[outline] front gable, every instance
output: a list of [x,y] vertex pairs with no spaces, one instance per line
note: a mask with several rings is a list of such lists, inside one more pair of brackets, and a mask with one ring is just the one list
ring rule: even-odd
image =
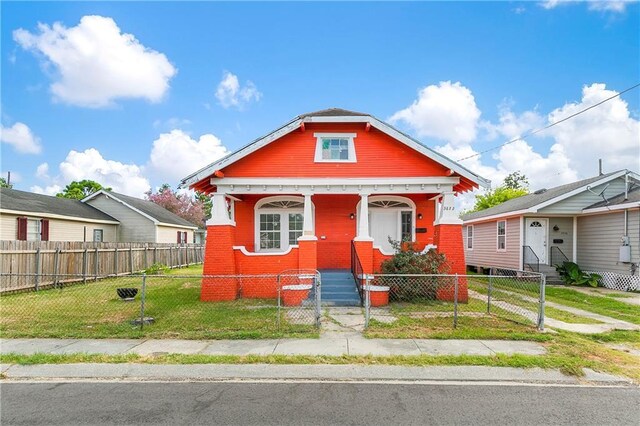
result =
[[[374,128],[367,130],[364,124],[360,123],[340,124],[307,124],[304,131],[298,130],[288,134],[259,150],[220,170],[227,177],[343,177],[347,178],[360,177],[400,177],[443,176],[448,172],[447,168]],[[316,161],[318,140],[318,133],[336,135],[352,135],[356,161],[336,161],[328,162]]]
[[[382,178],[419,178],[444,177],[456,182],[453,188],[454,192],[465,192],[481,186],[489,187],[489,182],[453,161],[434,151],[372,116],[343,110],[332,109],[300,116],[280,128],[183,179],[180,185],[207,193],[215,192],[218,179],[269,178],[323,178],[327,179]],[[321,134],[350,137],[348,161],[318,161],[322,152],[317,142]]]

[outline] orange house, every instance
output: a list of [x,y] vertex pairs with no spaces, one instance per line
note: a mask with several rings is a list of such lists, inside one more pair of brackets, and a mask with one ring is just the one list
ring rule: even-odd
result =
[[[481,186],[488,186],[489,182],[369,114],[337,109],[328,109],[298,116],[287,124],[183,179],[181,185],[213,195],[212,218],[208,221],[204,266],[206,275],[235,275],[274,274],[293,269],[348,270],[352,267],[352,245],[365,273],[377,272],[382,261],[393,254],[389,239],[414,241],[419,249],[430,246],[445,254],[454,274],[465,272],[462,224],[454,207],[454,196]],[[254,289],[247,297],[273,297],[275,289]],[[202,299],[209,299],[203,284]]]

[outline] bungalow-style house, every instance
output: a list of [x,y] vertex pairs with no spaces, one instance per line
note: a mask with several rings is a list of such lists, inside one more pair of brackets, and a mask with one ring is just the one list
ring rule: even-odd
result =
[[0,187],[0,240],[53,241],[93,242],[117,242],[119,221],[106,213],[77,200],[55,197]]
[[626,170],[620,170],[549,189],[542,189],[491,208],[462,216],[464,223],[465,256],[468,266],[478,268],[494,267],[540,271],[553,278],[555,274],[553,266],[567,260],[577,263],[582,270],[598,273],[603,276],[602,284],[608,288],[640,289],[640,175]]
[[126,195],[104,190],[100,190],[86,197],[81,202],[108,214],[120,222],[118,229],[118,242],[143,242],[166,243],[192,243],[194,239],[194,233],[198,227],[155,203]]
[[143,242],[166,243],[192,243],[196,226],[152,202],[112,192],[101,191],[92,195],[81,201],[4,188],[0,188],[0,240],[53,241],[86,242]]
[[[356,256],[365,274],[378,271],[382,261],[393,254],[389,239],[414,241],[419,249],[432,244],[448,258],[452,273],[465,273],[462,226],[454,207],[455,195],[482,186],[488,186],[489,182],[458,164],[369,114],[334,108],[300,115],[281,127],[183,179],[181,184],[213,196],[212,218],[207,222],[207,239],[203,273],[212,275],[255,274],[276,274],[286,270],[349,270]],[[214,300],[217,295],[207,291],[205,279],[201,296],[202,300]],[[275,288],[244,297],[274,295]]]

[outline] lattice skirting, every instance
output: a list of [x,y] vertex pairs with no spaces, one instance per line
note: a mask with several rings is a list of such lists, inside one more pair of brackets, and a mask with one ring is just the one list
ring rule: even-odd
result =
[[640,276],[636,275],[629,275],[609,272],[597,271],[590,271],[588,272],[598,274],[602,276],[600,283],[606,288],[623,291],[629,291],[640,290]]

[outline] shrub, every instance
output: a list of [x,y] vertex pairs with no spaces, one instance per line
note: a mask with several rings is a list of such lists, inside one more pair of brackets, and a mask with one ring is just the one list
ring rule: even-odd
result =
[[589,285],[592,287],[598,287],[598,281],[602,279],[602,276],[594,273],[592,274],[582,271],[576,263],[567,261],[560,265],[555,265],[556,270],[563,281],[566,285]]
[[[444,254],[439,253],[432,249],[422,252],[416,250],[414,243],[394,241],[390,239],[390,243],[394,249],[395,253],[391,258],[384,261],[381,266],[381,273],[386,274],[445,274],[449,272],[450,267]],[[435,300],[438,286],[438,278],[434,277],[394,277],[383,280],[390,288],[390,299],[396,301],[417,301],[421,299]]]

